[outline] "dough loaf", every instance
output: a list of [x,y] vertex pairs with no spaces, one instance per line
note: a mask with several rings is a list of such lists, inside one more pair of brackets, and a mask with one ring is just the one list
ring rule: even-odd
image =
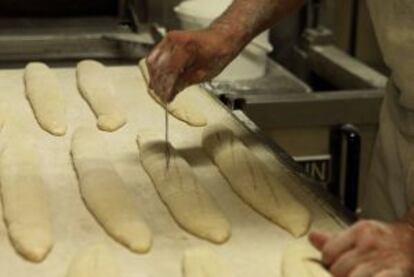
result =
[[58,79],[52,70],[45,63],[32,62],[26,66],[24,74],[26,96],[30,103],[39,125],[46,131],[54,135],[59,136],[65,135],[67,128],[64,99]]
[[321,259],[321,254],[307,242],[303,241],[298,242],[294,243],[287,248],[283,256],[282,263],[282,276],[285,277],[330,277],[331,275],[322,267],[320,263]]
[[281,184],[278,176],[272,173],[263,162],[259,159],[228,129],[222,126],[210,126],[205,129],[203,135],[203,147],[225,177],[235,192],[248,204],[258,212],[275,223],[279,225],[296,237],[300,236],[306,233],[309,227],[311,219],[309,211],[293,197],[289,191],[284,186],[289,184]]
[[230,272],[216,253],[212,251],[207,248],[200,248],[202,247],[190,249],[185,251],[184,255],[183,264],[183,276],[186,277],[231,277],[235,275],[230,274]]
[[161,198],[168,208],[170,212],[179,225],[189,232],[197,236],[216,243],[224,243],[229,237],[231,232],[229,223],[211,196],[198,182],[190,166],[176,151],[171,145],[168,145],[171,155],[169,169],[166,168],[165,150],[167,146],[165,142],[158,139],[150,133],[143,132],[138,135],[137,141],[140,151],[140,159],[143,167],[152,180]]
[[121,276],[118,264],[108,248],[103,244],[99,244],[90,246],[85,249],[75,257],[73,259],[69,267],[66,277],[117,277]]
[[[172,102],[167,105],[167,109],[169,113],[178,119],[192,126],[198,126],[198,127],[207,125],[207,120],[203,113],[189,102],[186,95],[190,91],[184,90],[176,96],[176,98]],[[148,94],[160,105],[164,108],[164,105],[157,95],[149,88],[149,75],[145,59],[142,59],[139,63],[139,68],[146,83],[147,89]]]
[[77,68],[77,79],[79,90],[94,112],[98,119],[97,124],[100,129],[106,131],[114,131],[122,127],[126,122],[125,116],[120,107],[109,75],[106,68],[99,62],[91,60],[85,60],[78,63]]
[[1,191],[5,221],[6,221],[10,239],[16,251],[29,260],[35,262],[40,262],[45,258],[51,249],[53,244],[52,239],[51,216],[49,207],[47,190],[43,180],[40,163],[34,139],[26,128],[13,131],[0,157],[0,175]]
[[0,131],[2,130],[5,125],[6,121],[7,123],[8,118],[11,114],[10,112],[10,108],[7,102],[0,102]]
[[89,210],[93,213],[97,220],[113,238],[130,249],[135,252],[142,253],[149,251],[151,246],[152,238],[150,230],[139,213],[139,209],[136,204],[137,200],[133,195],[126,187],[121,178],[108,158],[108,153],[104,139],[100,135],[98,130],[88,129],[81,127],[74,131],[72,142],[72,154],[75,167],[78,175],[81,194]]

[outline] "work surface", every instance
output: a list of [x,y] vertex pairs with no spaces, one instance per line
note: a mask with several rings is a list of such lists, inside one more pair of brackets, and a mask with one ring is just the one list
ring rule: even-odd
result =
[[[149,178],[139,163],[139,154],[135,140],[138,131],[143,128],[150,128],[164,132],[164,111],[147,95],[144,82],[136,66],[118,66],[109,68],[115,89],[127,114],[128,122],[123,128],[113,133],[102,133],[106,139],[112,160],[125,182],[138,199],[141,213],[145,218],[153,232],[154,242],[151,251],[147,254],[134,254],[107,235],[86,208],[80,197],[76,175],[73,169],[70,153],[71,134],[76,127],[85,125],[96,129],[95,117],[85,101],[81,97],[76,87],[75,68],[55,69],[64,91],[69,121],[69,130],[65,137],[55,137],[40,129],[24,94],[23,70],[0,70],[0,101],[8,103],[10,113],[19,120],[27,122],[40,139],[38,143],[45,178],[48,188],[51,207],[54,239],[54,247],[46,260],[39,264],[28,262],[17,254],[9,241],[4,221],[0,221],[0,276],[27,277],[56,277],[65,276],[68,265],[75,254],[89,245],[104,241],[110,248],[120,265],[123,277],[181,277],[181,262],[184,249],[195,246],[212,247],[238,277],[256,277],[279,276],[281,256],[286,246],[295,240],[292,236],[256,213],[234,194],[225,180],[200,147],[203,128],[191,127],[171,117],[170,122],[171,142],[188,161],[193,168],[200,182],[214,197],[232,225],[232,235],[229,241],[223,245],[215,245],[192,236],[178,227],[159,198]],[[208,116],[209,124],[222,123],[230,128],[264,161],[274,170],[285,170],[269,149],[258,141],[247,130],[207,93],[195,86],[188,95],[188,101],[193,101]],[[323,207],[323,201],[310,194],[308,190],[293,184],[287,184],[311,211],[313,215],[313,229],[338,230],[341,226],[330,211]]]

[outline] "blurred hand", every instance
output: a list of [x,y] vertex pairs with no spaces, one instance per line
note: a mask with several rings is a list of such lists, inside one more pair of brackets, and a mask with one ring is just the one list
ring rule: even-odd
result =
[[375,221],[368,221],[364,220],[357,223],[344,232],[337,234],[333,234],[314,232],[310,234],[309,238],[311,242],[316,248],[322,252],[322,261],[333,275],[336,277],[348,276],[353,277],[371,276],[380,277],[403,277],[414,276],[414,230],[412,226],[406,223],[385,224]]
[[171,102],[177,94],[187,86],[209,80],[216,76],[235,58],[243,46],[231,39],[232,35],[221,31],[210,29],[197,31],[175,31],[169,32],[165,38],[153,49],[147,58],[147,64],[150,76],[150,88],[165,102]]

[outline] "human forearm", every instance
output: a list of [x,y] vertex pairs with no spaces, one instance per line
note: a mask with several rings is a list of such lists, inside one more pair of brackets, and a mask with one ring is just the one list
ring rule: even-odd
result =
[[260,33],[276,24],[284,18],[296,11],[303,5],[304,0],[234,0],[228,9],[218,18],[211,24],[210,28],[221,32],[225,32],[231,41],[243,48],[250,40]]
[[152,50],[147,59],[147,63],[151,81],[149,85],[164,102],[171,102],[177,94],[186,87],[190,85],[210,80],[219,74],[241,51],[254,37],[266,29],[276,24],[282,19],[297,10],[303,4],[304,0],[234,0],[229,8],[207,28],[194,31],[172,31]]
[[414,206],[412,206],[403,217],[399,220],[400,222],[409,224],[410,226],[414,228]]

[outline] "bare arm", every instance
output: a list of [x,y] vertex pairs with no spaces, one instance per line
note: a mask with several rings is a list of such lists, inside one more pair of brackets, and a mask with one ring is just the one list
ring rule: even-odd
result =
[[224,31],[228,34],[232,34],[239,43],[246,44],[260,33],[276,24],[281,20],[299,9],[303,4],[305,0],[258,0],[254,1],[248,0],[235,0],[231,6],[218,18],[211,24],[210,28]]
[[404,216],[401,220],[403,222],[407,223],[412,226],[414,227],[414,206],[412,206],[409,210]]
[[277,23],[282,19],[300,8],[304,1],[300,0],[235,0],[230,7],[206,29],[195,31],[172,31],[152,50],[147,59],[148,67],[151,79],[150,86],[164,101],[169,102],[183,89],[189,85],[206,81],[218,75],[240,52],[254,37],[266,29]]

